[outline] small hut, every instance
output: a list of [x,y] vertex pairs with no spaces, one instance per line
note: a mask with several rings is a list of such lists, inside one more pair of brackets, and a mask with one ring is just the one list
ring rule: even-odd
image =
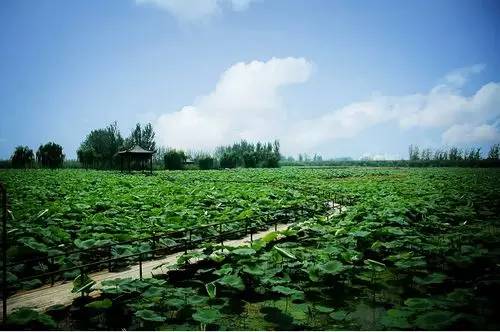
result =
[[152,158],[155,151],[145,150],[140,145],[136,145],[130,149],[124,150],[117,153],[120,157],[120,168],[123,173],[125,164],[126,168],[130,173],[131,169],[131,163],[133,162],[137,165],[139,165],[141,170],[145,170],[149,160],[149,168],[151,175],[153,170],[152,163]]

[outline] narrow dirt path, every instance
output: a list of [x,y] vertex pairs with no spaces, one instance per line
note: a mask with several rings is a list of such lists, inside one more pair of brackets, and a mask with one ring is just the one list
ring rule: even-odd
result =
[[[44,311],[54,305],[70,305],[79,294],[71,293],[73,287],[72,282],[57,282],[54,286],[46,285],[36,289],[28,291],[22,291],[15,294],[8,298],[7,303],[7,314],[18,308],[25,307],[41,311]],[[125,271],[116,272],[100,271],[89,275],[92,279],[96,281],[95,291],[90,294],[92,296],[98,296],[102,281],[120,278],[139,278],[139,264],[128,267]],[[183,252],[178,252],[156,260],[146,261],[142,263],[142,268],[143,278],[149,278],[153,276],[153,269],[162,264],[168,265],[176,262]],[[239,246],[250,245],[250,235],[240,239],[224,241],[224,246]],[[266,230],[253,234],[253,241],[257,240],[275,231],[274,226]],[[336,203],[331,209],[327,216],[333,216],[340,213]],[[289,226],[297,224],[277,224],[276,230],[281,231],[286,230]],[[159,272],[154,273],[159,275]]]

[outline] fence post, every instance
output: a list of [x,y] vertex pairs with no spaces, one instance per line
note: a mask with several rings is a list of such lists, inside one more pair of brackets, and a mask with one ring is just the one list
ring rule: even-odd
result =
[[139,254],[139,275],[141,281],[143,279],[142,266],[142,254],[143,253]]
[[[81,267],[80,270],[80,275],[83,279],[84,272],[85,272],[83,267]],[[83,299],[84,295],[85,295],[83,289],[81,292],[81,296]]]
[[156,258],[155,257],[156,251],[156,238],[155,233],[153,230],[153,235],[152,239],[153,241],[152,248],[153,246],[152,259]]
[[[55,260],[53,259],[48,259],[48,266],[50,267],[49,270],[50,271],[52,272],[52,270],[55,266]],[[53,274],[52,273],[50,277],[51,283],[51,287],[54,286],[55,280],[55,275]]]
[[112,260],[111,262],[112,256],[112,248],[110,245],[108,248],[108,272],[111,272],[112,268]]
[[[221,246],[223,246],[223,242],[222,229],[222,223],[223,222],[219,223],[219,234],[220,242]],[[223,248],[222,249],[223,251]]]
[[5,187],[0,182],[0,193],[2,197],[2,257],[3,261],[2,266],[2,291],[3,313],[3,323],[5,323],[7,318],[7,288],[8,290],[7,283],[7,224],[7,195]]

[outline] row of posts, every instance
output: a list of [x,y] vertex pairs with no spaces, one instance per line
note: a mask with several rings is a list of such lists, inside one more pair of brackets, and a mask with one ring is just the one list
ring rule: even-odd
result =
[[7,193],[4,185],[0,182],[1,207],[2,219],[2,280],[2,294],[3,322],[6,323],[7,311],[7,250],[7,197]]
[[[2,265],[3,263],[2,272],[2,286],[3,320],[5,322],[7,314],[7,270],[6,266],[7,262],[7,229],[6,225],[7,221],[7,194],[4,186],[0,182],[0,188],[2,216]],[[187,253],[189,247],[190,247],[192,239],[192,231],[190,228],[186,237],[189,240],[185,241],[185,253]],[[139,275],[141,280],[143,277],[143,268],[142,264],[144,259],[143,254],[139,254]],[[110,246],[108,253],[109,258],[108,263],[108,271],[111,271],[112,267],[112,252]],[[224,243],[222,234],[223,226],[221,222],[219,225],[219,240],[222,247]],[[156,247],[156,237],[153,232],[153,248],[152,257],[154,260]],[[253,225],[250,229],[250,243],[253,243],[253,233],[254,229]],[[342,213],[342,207],[343,199],[341,198],[338,204],[339,212]],[[245,234],[248,234],[248,221],[245,221]],[[332,203],[332,208],[335,209],[336,202],[336,198],[333,197]],[[274,223],[274,230],[277,231],[278,219],[276,219]],[[54,275],[51,275],[51,285],[54,285]],[[270,215],[266,214],[265,217],[267,222]],[[300,213],[304,212],[301,208]],[[83,268],[82,273],[83,275]]]

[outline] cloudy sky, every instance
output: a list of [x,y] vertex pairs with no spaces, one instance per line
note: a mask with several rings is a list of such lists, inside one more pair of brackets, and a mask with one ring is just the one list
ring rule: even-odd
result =
[[66,155],[73,159],[80,143],[89,131],[117,121],[123,135],[127,135],[136,122],[151,122],[156,129],[158,143],[169,147],[210,151],[216,146],[240,140],[280,140],[283,152],[288,155],[319,153],[326,157],[379,155],[389,158],[406,157],[409,143],[434,148],[439,146],[484,147],[500,141],[500,3],[496,1],[448,1],[222,0],[1,0],[0,8],[0,158],[8,158],[16,145],[27,145],[35,149],[41,142],[54,141],[63,145]]

